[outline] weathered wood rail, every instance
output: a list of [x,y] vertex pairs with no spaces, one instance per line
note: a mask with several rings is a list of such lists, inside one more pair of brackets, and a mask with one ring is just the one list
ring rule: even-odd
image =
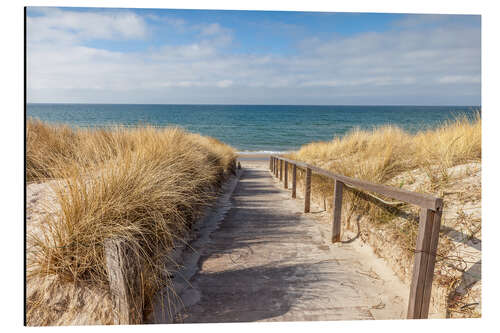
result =
[[290,164],[292,168],[292,198],[296,198],[297,168],[305,169],[304,212],[310,212],[311,190],[311,182],[312,172],[330,179],[334,180],[333,199],[332,243],[340,241],[341,229],[341,215],[343,187],[347,185],[363,190],[373,192],[412,204],[420,207],[420,214],[413,269],[410,291],[407,318],[412,319],[422,319],[428,317],[432,285],[443,205],[443,199],[425,194],[418,193],[361,180],[330,172],[312,165],[278,156],[270,155],[270,170],[280,181],[284,181],[284,187],[288,189],[288,171]]

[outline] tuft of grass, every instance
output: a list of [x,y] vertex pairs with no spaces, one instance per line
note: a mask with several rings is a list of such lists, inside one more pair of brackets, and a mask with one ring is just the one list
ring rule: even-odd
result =
[[353,177],[383,184],[401,172],[422,168],[438,168],[438,173],[443,173],[442,170],[456,165],[474,161],[481,161],[481,123],[480,114],[476,113],[471,119],[466,116],[461,116],[444,124],[440,128],[423,131],[413,135],[395,126],[384,126],[368,131],[357,129],[340,138],[335,138],[331,141],[311,143],[303,146],[296,152],[289,154],[288,157],[316,165],[327,170]]
[[[447,169],[453,166],[481,160],[481,122],[480,113],[478,112],[471,117],[463,115],[445,123],[437,128],[419,132],[413,135],[395,126],[385,126],[369,130],[355,129],[342,138],[336,138],[327,142],[315,142],[302,146],[298,151],[288,154],[287,157],[315,165],[330,171],[356,178],[383,184],[387,184],[397,175],[419,169],[424,170],[430,182],[430,188],[418,188],[417,191],[427,192],[432,191],[436,193],[447,184],[450,178]],[[368,201],[358,192],[347,189],[345,202],[349,203],[346,208],[371,217],[375,223],[391,220],[387,214],[387,210]],[[313,175],[313,187],[317,195],[330,201],[332,194],[332,183],[317,176]],[[414,241],[414,232],[409,232],[405,226],[404,230],[398,230],[398,234],[409,243]],[[403,187],[403,183],[391,185]],[[391,213],[394,219],[396,215]],[[416,229],[416,223],[412,224]]]
[[[406,172],[410,174],[408,183],[414,183],[416,179],[411,179],[411,171],[420,169],[424,170],[430,182],[430,188],[417,188],[417,191],[438,191],[449,181],[448,168],[457,165],[481,160],[481,122],[480,113],[476,112],[471,118],[463,115],[445,123],[437,128],[419,132],[413,135],[395,126],[385,126],[369,130],[355,129],[342,138],[336,138],[327,142],[315,142],[302,146],[298,151],[288,154],[289,158],[309,163],[333,172],[377,183],[387,184],[396,176]],[[390,220],[387,210],[370,202],[357,191],[347,189],[345,202],[349,203],[346,208],[371,217],[375,223]],[[321,177],[313,175],[313,187],[317,195],[323,198],[332,198],[332,184]],[[398,234],[409,242],[413,241],[414,232],[409,232],[406,227]],[[402,180],[397,184],[391,185],[404,187]],[[394,219],[396,213],[391,213]]]
[[[30,119],[27,123],[27,138],[26,167],[29,182],[43,182],[51,179],[50,186],[54,197],[51,203],[52,212],[46,216],[39,230],[28,230],[29,251],[27,272],[28,284],[32,281],[52,281],[52,290],[56,284],[76,285],[81,284],[104,290],[108,287],[103,244],[107,238],[123,238],[133,249],[138,261],[144,262],[142,291],[146,305],[150,304],[155,293],[169,283],[165,264],[175,240],[183,240],[191,225],[213,199],[224,175],[233,168],[236,155],[234,149],[215,139],[187,132],[177,128],[159,129],[146,126],[131,128],[116,127],[104,129],[75,129],[59,125],[49,125],[37,120]],[[53,324],[54,311],[64,312],[71,309],[54,309],[46,295],[39,291],[28,295],[27,310],[28,325]]]
[[[385,126],[371,130],[354,130],[342,138],[336,138],[327,142],[316,142],[302,146],[298,151],[288,154],[286,157],[312,164],[332,172],[356,178],[419,192],[434,193],[439,197],[451,187],[455,187],[460,180],[449,171],[452,167],[481,161],[481,117],[479,111],[471,117],[462,116],[441,125],[440,127],[411,134],[395,126]],[[356,221],[359,236],[376,247],[384,244],[381,252],[393,264],[401,278],[408,279],[413,255],[418,231],[419,208],[408,205],[391,207],[369,197],[361,191],[345,187],[342,212],[344,225],[350,230],[352,221]],[[452,282],[461,280],[457,277],[457,271],[447,271],[447,267],[463,260],[452,241],[446,237],[440,237],[435,281],[442,286],[447,286],[452,290]],[[481,231],[480,219],[473,219],[462,214],[442,221],[457,230],[462,229],[468,240],[473,240]],[[312,182],[312,199],[320,202],[332,202],[333,182],[313,173]],[[480,183],[465,191],[468,200],[480,200]],[[457,201],[464,200],[464,190],[460,190],[457,196]],[[467,167],[464,173],[470,176],[475,172]],[[448,204],[453,207],[459,203],[445,202],[445,213]],[[303,183],[303,175],[297,181],[300,187]]]

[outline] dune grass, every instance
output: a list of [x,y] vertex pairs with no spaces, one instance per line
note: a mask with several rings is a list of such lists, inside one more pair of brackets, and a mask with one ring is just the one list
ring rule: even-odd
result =
[[[27,124],[27,140],[26,163],[28,182],[43,182],[51,179],[51,188],[55,198],[48,204],[52,206],[52,213],[47,215],[38,232],[31,232],[28,224],[29,249],[28,266],[28,281],[39,281],[45,277],[56,284],[76,284],[81,283],[105,290],[107,286],[107,275],[104,261],[103,244],[106,239],[117,238],[126,240],[134,250],[135,255],[144,263],[143,293],[146,303],[151,302],[154,293],[168,283],[165,260],[176,239],[181,241],[191,225],[215,196],[217,187],[223,179],[224,175],[234,167],[235,150],[215,139],[186,132],[178,128],[158,129],[146,126],[137,128],[75,129],[65,126],[49,125],[37,120],[30,119]],[[39,292],[28,296],[27,322],[36,325],[50,325],[54,313],[47,295]]]
[[[444,198],[444,211],[442,226],[447,230],[475,230],[470,235],[472,240],[481,231],[481,220],[476,218],[465,221],[452,212],[460,211],[464,202],[477,202],[481,196],[481,183],[461,183],[461,178],[467,178],[468,170],[480,168],[481,158],[481,118],[479,112],[472,116],[461,116],[436,128],[412,134],[394,126],[385,126],[371,130],[355,130],[342,137],[326,142],[316,142],[302,146],[298,151],[286,155],[286,157],[308,163],[333,172],[364,180],[418,192],[432,194]],[[418,228],[419,209],[411,205],[390,206],[382,203],[353,188],[345,187],[344,192],[342,214],[342,230],[349,229],[356,232],[362,240],[370,243],[376,252],[388,260],[399,276],[409,282]],[[454,295],[453,291],[462,279],[463,270],[456,269],[457,265],[466,267],[463,250],[449,238],[441,236],[439,242],[436,267],[436,274],[434,282],[440,286],[446,295]],[[332,181],[324,177],[313,174],[312,181],[312,200],[331,211],[332,207],[333,185]],[[299,170],[297,180],[299,189],[303,187],[304,172]],[[444,295],[439,302],[448,302],[446,312],[450,312],[453,302],[444,300]],[[478,316],[474,311],[463,316]],[[381,198],[388,201],[393,200],[377,194]],[[459,169],[465,172],[457,173]]]
[[296,152],[289,155],[291,158],[307,162],[337,173],[378,183],[385,183],[396,175],[402,172],[419,168],[424,168],[428,169],[432,166],[444,169],[460,164],[472,161],[481,161],[481,120],[478,112],[472,119],[464,116],[459,117],[444,124],[440,128],[419,132],[413,135],[395,126],[386,126],[367,131],[357,129],[341,138],[336,138],[328,142],[317,142],[305,145]]
[[[431,193],[443,197],[441,192],[449,179],[448,169],[457,165],[481,161],[481,115],[477,113],[471,117],[461,116],[445,123],[440,127],[411,134],[395,126],[384,126],[370,131],[357,129],[341,138],[336,138],[328,142],[317,142],[305,145],[297,151],[287,155],[289,158],[306,162],[336,173],[377,183],[404,188],[412,183],[411,172],[417,170],[423,170],[427,176],[429,185],[410,189],[418,192]],[[386,223],[397,217],[398,210],[390,207],[381,207],[379,203],[371,202],[366,195],[354,189],[346,188],[345,197],[346,215],[350,216],[355,213],[370,217],[374,223]],[[333,184],[331,180],[313,174],[313,195],[323,198],[325,202],[331,202]],[[409,254],[413,249],[418,223],[412,223],[397,229],[397,233]],[[406,180],[395,183],[394,178],[405,173],[410,175]],[[418,213],[415,213],[414,222],[418,222]]]

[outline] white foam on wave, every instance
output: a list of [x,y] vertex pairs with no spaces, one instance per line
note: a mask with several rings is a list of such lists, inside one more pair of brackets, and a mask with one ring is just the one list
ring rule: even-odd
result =
[[292,152],[290,151],[238,151],[237,154],[243,155],[247,155],[264,154],[270,154],[274,155],[285,154]]

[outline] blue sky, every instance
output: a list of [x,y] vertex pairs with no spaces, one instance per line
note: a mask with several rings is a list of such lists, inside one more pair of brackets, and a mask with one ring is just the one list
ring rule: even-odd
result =
[[151,46],[159,47],[164,44],[181,45],[198,41],[202,38],[196,29],[178,29],[175,34],[164,34],[165,30],[170,32],[172,23],[179,22],[192,25],[204,25],[217,24],[232,32],[234,42],[228,52],[238,54],[250,53],[259,54],[277,54],[284,55],[297,53],[297,43],[312,36],[325,39],[336,35],[340,37],[348,36],[365,31],[383,31],[389,29],[392,22],[398,19],[400,15],[378,14],[321,13],[283,12],[184,10],[155,10],[141,9],[132,11],[143,17],[151,29],[151,35],[147,39],[110,43],[106,40],[95,41],[88,46],[126,52],[131,51],[146,50]]
[[118,9],[31,7],[27,10],[28,76],[28,102],[125,103],[264,104],[366,104],[479,105],[481,88],[480,35],[480,17],[468,15],[421,15],[358,13],[337,13],[140,9]]

